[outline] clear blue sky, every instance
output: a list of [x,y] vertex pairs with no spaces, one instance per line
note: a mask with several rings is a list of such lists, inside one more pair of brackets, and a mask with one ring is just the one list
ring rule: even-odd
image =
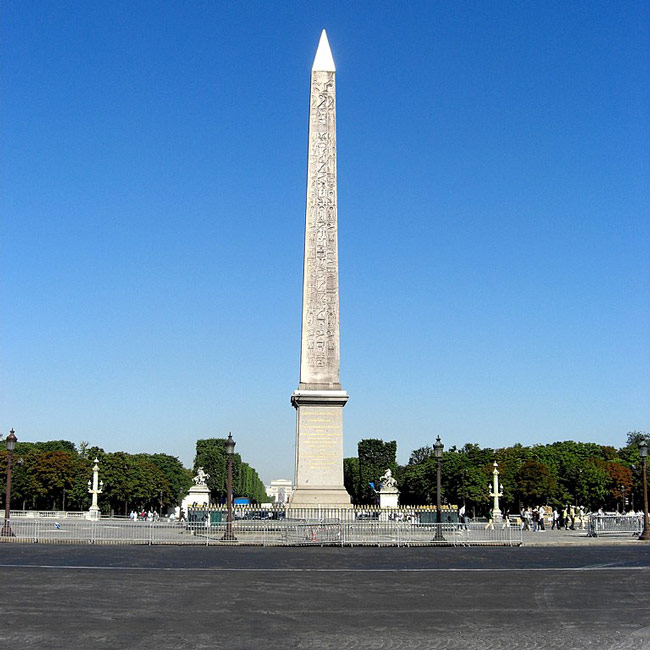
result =
[[361,437],[397,439],[399,461],[440,434],[445,444],[494,446],[570,439],[622,445],[628,430],[650,430],[650,7],[647,2],[354,2],[49,2],[3,1],[1,8],[0,430],[14,427],[20,440],[63,438],[116,450],[172,453],[191,465],[196,438],[233,434],[243,455],[266,479],[293,476],[295,418],[289,396],[298,385],[309,75],[321,28],[327,29],[337,67],[341,334],[341,380],[351,398],[344,412],[345,453],[352,456]]

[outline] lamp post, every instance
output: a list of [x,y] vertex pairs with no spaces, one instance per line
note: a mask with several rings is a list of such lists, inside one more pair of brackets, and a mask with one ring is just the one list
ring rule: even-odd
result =
[[644,524],[642,532],[639,536],[639,540],[650,541],[650,531],[648,507],[647,475],[647,465],[648,445],[645,440],[641,440],[638,446],[643,465],[643,491],[644,513]]
[[626,502],[626,488],[624,484],[620,484],[618,487],[621,494],[622,508],[622,514],[626,514],[626,508],[625,510]]
[[501,521],[502,516],[499,506],[499,497],[503,496],[503,488],[499,484],[499,479],[498,464],[495,459],[493,464],[494,468],[493,473],[493,478],[492,491],[488,493],[490,497],[493,497],[493,521],[497,522]]
[[232,470],[234,449],[236,444],[230,432],[228,438],[225,444],[225,448],[227,456],[227,510],[226,531],[220,540],[225,541],[238,541],[232,530],[232,508],[233,504],[232,485]]
[[88,479],[88,491],[92,496],[92,504],[89,510],[89,517],[92,519],[99,519],[100,515],[100,510],[98,506],[98,495],[103,492],[103,481],[99,481],[98,476],[99,471],[98,462],[98,458],[95,458],[94,462],[92,483]]
[[5,503],[5,513],[4,524],[0,532],[0,536],[11,537],[15,536],[10,525],[10,508],[11,486],[11,472],[13,453],[17,440],[17,438],[13,429],[12,428],[6,440],[7,458],[7,477]]
[[441,463],[443,454],[444,446],[441,442],[439,435],[437,438],[433,446],[434,456],[436,459],[437,468],[436,472],[437,476],[436,502],[437,520],[436,532],[434,536],[434,541],[444,540],[441,523],[442,523],[441,510]]

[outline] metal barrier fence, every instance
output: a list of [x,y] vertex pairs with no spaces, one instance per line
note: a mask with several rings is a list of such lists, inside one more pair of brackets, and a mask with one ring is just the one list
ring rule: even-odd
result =
[[232,522],[231,528],[236,540],[227,539],[227,524],[204,522],[197,524],[158,522],[129,522],[107,519],[97,521],[77,520],[25,519],[10,520],[13,537],[0,537],[1,542],[20,542],[77,544],[206,545],[317,546],[358,546],[362,545],[385,546],[463,546],[486,545],[514,546],[522,544],[522,531],[516,527],[495,525],[495,529],[488,529],[482,524],[455,525],[392,521],[366,521],[346,522],[330,519],[313,520],[293,519],[260,521],[238,520]]
[[643,516],[635,515],[595,515],[593,514],[589,516],[587,535],[591,537],[596,537],[604,535],[638,536],[641,532],[643,528]]

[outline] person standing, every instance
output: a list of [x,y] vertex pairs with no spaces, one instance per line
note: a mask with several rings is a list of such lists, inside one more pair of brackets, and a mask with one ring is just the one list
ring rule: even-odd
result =
[[489,529],[494,530],[494,524],[493,511],[491,507],[488,514],[488,521],[485,527],[485,531]]
[[535,507],[532,512],[532,528],[533,532],[538,532],[539,526],[539,512],[537,507]]
[[466,514],[465,516],[466,510],[464,503],[459,510],[458,513],[459,528],[461,528],[465,530],[469,529],[468,528],[466,521]]
[[503,515],[503,519],[502,530],[506,529],[509,525],[509,509],[504,509]]
[[539,530],[543,532],[545,531],[545,525],[544,518],[546,513],[545,509],[543,505],[540,505],[538,509],[538,520]]
[[568,506],[565,505],[562,510],[562,523],[566,531],[569,527],[569,515]]

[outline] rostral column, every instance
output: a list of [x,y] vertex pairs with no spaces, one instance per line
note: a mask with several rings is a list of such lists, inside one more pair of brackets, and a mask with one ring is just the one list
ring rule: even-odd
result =
[[335,67],[325,30],[323,30],[312,68],[309,119],[309,139],[304,260],[300,384],[290,399],[297,413],[295,457],[295,489],[291,501],[291,507],[317,505],[350,506],[350,499],[343,482],[342,410],[349,398],[339,382],[339,308],[337,230],[336,116]]

